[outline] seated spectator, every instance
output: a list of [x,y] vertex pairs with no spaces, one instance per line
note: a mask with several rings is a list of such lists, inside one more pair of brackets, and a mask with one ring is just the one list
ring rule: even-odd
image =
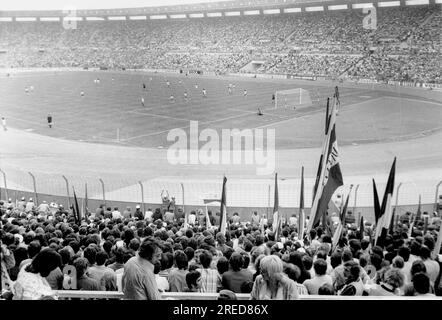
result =
[[400,289],[404,284],[404,277],[403,273],[399,269],[395,268],[390,268],[385,274],[384,280],[379,285],[375,285],[375,287],[369,289],[367,293],[371,296],[396,296],[401,294]]
[[435,296],[431,291],[430,279],[428,275],[426,273],[420,272],[413,276],[413,285],[416,297],[417,296],[426,296],[431,297]]
[[326,261],[322,259],[317,259],[314,263],[315,276],[311,279],[309,279],[305,280],[303,284],[307,289],[307,290],[310,295],[314,295],[318,294],[318,290],[322,285],[326,283],[332,285],[333,285],[333,281],[330,275],[326,275],[327,267],[327,265]]
[[185,292],[200,292],[201,288],[201,275],[199,271],[195,270],[193,271],[189,271],[186,275],[186,280],[187,288]]
[[253,280],[253,276],[251,272],[247,269],[243,269],[244,259],[240,253],[233,253],[230,258],[229,262],[230,266],[230,270],[222,274],[222,288],[232,291],[236,293],[241,293],[241,285],[245,282]]
[[188,272],[187,267],[188,269],[188,259],[186,254],[182,250],[174,251],[175,268],[171,270],[168,277],[168,281],[170,288],[170,292],[184,292],[187,288],[186,280],[186,276]]
[[294,281],[288,278],[283,272],[283,264],[281,259],[274,255],[262,257],[260,265],[261,274],[256,277],[251,294],[251,300],[294,300],[300,298]]
[[334,287],[332,285],[325,283],[318,289],[318,295],[335,295]]
[[286,273],[289,278],[295,282],[297,290],[299,295],[308,295],[308,291],[306,287],[302,284],[297,282],[301,275],[301,270],[296,266],[290,263],[284,265],[284,273]]
[[209,269],[212,261],[212,254],[207,250],[203,250],[199,258],[201,263],[201,268],[196,269],[201,273],[201,292],[207,292],[216,293],[221,286],[221,277],[216,269]]
[[161,263],[162,262],[158,261],[154,264],[154,272],[155,278],[159,292],[165,292],[169,291],[170,287],[166,277],[163,277],[159,275],[161,268]]
[[109,273],[114,274],[114,270],[110,268],[105,266],[106,261],[108,257],[106,253],[104,250],[100,250],[96,255],[96,259],[95,257],[96,262],[93,266],[89,267],[88,271],[87,272],[89,277],[96,280],[99,283],[101,283],[101,278],[105,275],[103,274]]
[[90,278],[87,274],[88,264],[89,264],[87,259],[85,258],[77,258],[74,262],[74,266],[76,270],[77,282],[77,289],[80,290],[86,290],[99,291],[101,290],[100,285],[97,281],[97,280]]
[[50,272],[61,265],[61,258],[58,253],[51,249],[47,248],[37,254],[29,265],[27,265],[23,271],[19,273],[17,280],[14,284],[14,293],[13,300],[37,300],[47,296],[55,296],[49,284],[45,278],[50,274]]
[[229,290],[224,289],[219,292],[219,294],[217,300],[237,300],[237,297],[235,293]]

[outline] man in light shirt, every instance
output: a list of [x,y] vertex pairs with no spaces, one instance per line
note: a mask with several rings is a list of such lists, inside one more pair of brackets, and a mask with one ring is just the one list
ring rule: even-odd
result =
[[112,219],[116,220],[117,219],[122,219],[123,217],[121,213],[118,209],[118,207],[114,207],[114,211],[112,213]]

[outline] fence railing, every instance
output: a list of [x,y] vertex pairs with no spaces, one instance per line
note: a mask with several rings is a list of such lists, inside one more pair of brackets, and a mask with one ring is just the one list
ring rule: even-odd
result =
[[[344,300],[348,301],[357,300],[442,300],[442,297],[436,297],[403,296],[338,296],[332,295],[328,296],[322,295],[300,295],[299,300]],[[59,290],[55,292],[59,298],[64,299],[80,298],[81,299],[123,299],[124,296],[123,292],[111,291],[94,291],[72,290]],[[161,299],[182,300],[217,300],[219,293],[204,293],[182,292],[166,292],[161,295]],[[250,294],[241,294],[237,293],[236,296],[238,300],[250,300]]]
[[[81,209],[87,200],[89,210],[93,210],[102,203],[107,207],[116,207],[132,206],[140,204],[144,212],[149,208],[153,209],[161,205],[161,192],[166,189],[169,194],[175,198],[175,204],[187,210],[192,210],[205,207],[203,199],[221,197],[222,180],[177,180],[179,179],[141,181],[137,179],[122,178],[117,180],[98,177],[71,177],[66,175],[58,176],[48,174],[17,171],[5,171],[0,169],[3,181],[0,182],[0,199],[18,201],[23,197],[34,197],[34,202],[39,203],[44,200],[61,204],[69,208],[73,202],[73,192],[75,191]],[[252,211],[269,214],[273,206],[274,182],[270,180],[247,180],[229,179],[227,183],[227,204],[230,211],[239,213],[241,217],[245,216],[249,218]],[[420,195],[422,202],[421,211],[433,212],[440,209],[439,198],[441,194],[442,181],[397,182],[394,192],[396,211],[399,215],[407,211],[416,212]],[[350,201],[353,205],[352,209],[355,214],[364,216],[367,221],[372,222],[373,218],[373,191],[371,183],[359,183],[352,187],[344,185],[335,192],[334,201],[340,196],[344,200],[350,192]],[[284,217],[298,212],[299,202],[300,184],[299,180],[282,180],[278,181],[280,211]],[[313,178],[305,181],[305,193],[306,213],[309,213],[308,204],[312,203],[312,193],[308,191],[313,189],[314,183]],[[381,195],[387,183],[378,183],[378,191]],[[219,212],[219,207],[208,207],[211,211]]]

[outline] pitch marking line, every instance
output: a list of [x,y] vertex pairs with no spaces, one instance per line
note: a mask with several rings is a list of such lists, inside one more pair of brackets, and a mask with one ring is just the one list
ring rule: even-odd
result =
[[[188,126],[176,127],[165,130],[160,131],[147,134],[139,135],[124,139],[121,139],[121,141],[129,141],[135,139],[146,137],[153,136],[168,132],[173,129],[185,129],[190,127],[190,125],[186,125]],[[231,116],[219,119],[201,122],[199,123],[202,124],[207,124],[225,121],[226,120],[238,118],[248,115],[249,115],[249,113],[243,111],[243,114]]]
[[193,121],[192,119],[188,119],[172,117],[171,116],[161,115],[150,113],[146,113],[134,111],[128,111],[128,113],[137,114],[139,115],[150,116],[162,118],[171,119],[181,121]]

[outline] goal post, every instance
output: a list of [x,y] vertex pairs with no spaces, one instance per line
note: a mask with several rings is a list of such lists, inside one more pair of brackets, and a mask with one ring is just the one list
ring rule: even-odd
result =
[[308,106],[312,105],[312,102],[309,91],[302,88],[297,88],[293,89],[285,90],[280,90],[275,92],[275,109],[280,108],[288,108]]

